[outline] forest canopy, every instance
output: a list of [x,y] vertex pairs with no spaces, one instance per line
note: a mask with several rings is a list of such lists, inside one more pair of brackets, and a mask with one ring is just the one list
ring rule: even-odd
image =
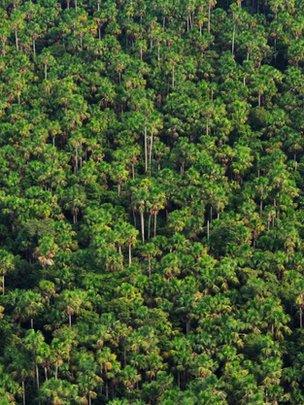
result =
[[207,405],[304,404],[304,337],[303,320],[304,298],[304,181],[304,0],[28,0],[0,0],[0,405],[12,404]]

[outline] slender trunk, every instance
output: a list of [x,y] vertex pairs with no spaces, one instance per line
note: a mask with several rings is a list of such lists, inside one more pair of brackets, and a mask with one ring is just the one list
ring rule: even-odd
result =
[[31,318],[30,321],[30,325],[31,329],[35,328],[33,326],[33,318]]
[[185,164],[186,163],[182,162],[180,168],[180,174],[183,175],[184,173]]
[[131,164],[132,177],[133,181],[135,178],[135,172],[134,163]]
[[211,221],[207,220],[207,240],[209,240],[210,236],[210,222]]
[[261,94],[259,91],[258,96],[258,107],[261,107]]
[[48,73],[47,64],[44,64],[44,77],[46,81],[48,77]]
[[78,164],[79,160],[78,153],[78,149],[76,146],[75,151],[75,160],[74,173],[75,175],[78,171]]
[[145,226],[144,221],[144,213],[142,209],[140,211],[141,230],[141,234],[143,243],[145,240],[145,229],[143,228],[145,228],[144,224]]
[[15,32],[15,40],[16,50],[19,51],[19,42],[18,33],[16,29]]
[[78,209],[74,208],[72,213],[73,215],[73,223],[74,225],[77,224],[78,220],[77,210]]
[[208,8],[208,32],[210,35],[211,27],[211,5],[209,1]]
[[236,24],[234,23],[233,31],[232,40],[232,49],[231,47],[232,54],[234,57],[235,49],[235,38],[236,28]]
[[117,187],[118,195],[119,197],[121,193],[121,183],[118,183]]
[[88,405],[91,405],[91,396],[89,392],[88,397]]
[[45,381],[49,380],[48,379],[48,372],[47,367],[44,367],[44,369]]
[[144,131],[144,149],[145,165],[145,173],[147,172],[148,166],[148,158],[147,141],[147,129],[145,126]]
[[56,381],[58,378],[58,365],[55,366],[55,371],[54,376]]
[[263,202],[264,201],[260,200],[260,213],[262,213],[263,209]]
[[173,64],[172,71],[172,87],[174,90],[175,86],[175,67]]
[[78,7],[78,3],[77,0],[73,0],[75,1],[75,9],[77,12]]
[[132,263],[132,247],[130,243],[128,246],[128,262],[130,266]]
[[154,141],[153,135],[151,135],[150,140],[149,156],[149,160],[150,172],[152,171],[152,160],[153,144],[153,139]]
[[212,222],[213,212],[213,208],[211,205],[210,210],[210,215],[209,213],[210,219],[210,224]]
[[33,56],[35,62],[36,59],[36,42],[33,38],[32,44],[33,50]]
[[155,212],[154,215],[154,225],[153,236],[156,237],[157,231],[157,212]]
[[38,391],[40,387],[39,375],[39,371],[37,363],[35,366],[36,382],[37,387]]
[[118,247],[118,252],[121,257],[122,255],[122,248],[120,244]]
[[68,315],[69,327],[73,326],[72,325],[72,320],[71,313],[68,313]]
[[23,405],[27,404],[26,403],[25,387],[25,382],[26,381],[22,380],[22,401]]
[[100,9],[100,3],[98,0],[97,5],[97,10],[99,13]]
[[152,215],[150,212],[148,219],[148,239],[150,239],[151,235],[151,225],[152,219]]
[[2,293],[4,296],[5,292],[5,275],[2,275]]

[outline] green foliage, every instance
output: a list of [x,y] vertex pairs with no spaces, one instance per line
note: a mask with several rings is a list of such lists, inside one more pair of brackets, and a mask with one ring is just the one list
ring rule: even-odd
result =
[[106,404],[119,405],[166,404],[304,404],[303,354],[304,266],[303,188],[304,148],[303,135],[304,47],[303,0],[246,0],[242,1],[190,0],[59,0],[0,0],[0,404]]

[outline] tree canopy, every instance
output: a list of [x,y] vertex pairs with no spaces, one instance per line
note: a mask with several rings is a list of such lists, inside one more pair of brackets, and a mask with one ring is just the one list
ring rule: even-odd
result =
[[304,120],[303,105],[304,83],[304,1],[295,0],[0,0],[0,404],[107,404],[111,405],[174,404],[304,404],[303,348],[304,326],[304,180]]

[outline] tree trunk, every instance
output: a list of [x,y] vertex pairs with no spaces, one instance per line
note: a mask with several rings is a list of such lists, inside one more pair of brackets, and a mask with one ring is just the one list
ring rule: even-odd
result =
[[131,164],[132,177],[133,181],[135,178],[135,172],[134,163]]
[[143,210],[140,210],[140,214],[141,226],[141,233],[143,243],[145,241],[145,237],[144,216]]
[[130,243],[128,246],[128,262],[130,266],[132,263],[132,247]]
[[152,216],[150,212],[148,219],[148,239],[150,239],[151,235],[151,222]]
[[154,215],[154,227],[153,236],[156,237],[157,231],[157,212],[155,212]]
[[55,371],[54,376],[56,381],[58,378],[58,365],[55,365]]
[[33,56],[35,62],[36,59],[36,42],[33,38],[32,44],[33,50]]
[[4,296],[5,292],[5,275],[2,275],[2,293]]
[[211,5],[209,1],[208,8],[208,32],[210,35],[211,27]]
[[71,313],[68,313],[69,327],[73,326],[72,325],[72,318]]
[[78,210],[75,206],[72,211],[73,219],[73,223],[74,225],[77,224],[78,220]]
[[232,40],[232,46],[231,51],[233,56],[234,56],[235,50],[235,38],[236,28],[236,24],[234,23],[233,31]]
[[25,382],[26,381],[22,380],[22,401],[23,405],[27,404],[26,403],[25,388]]
[[153,135],[151,135],[150,140],[149,156],[149,160],[150,172],[152,171],[152,160],[153,144]]
[[44,64],[44,77],[46,81],[48,77],[48,73],[47,64]]
[[31,329],[34,329],[33,320],[33,318],[31,318],[30,321],[30,325]]
[[207,220],[207,240],[209,240],[210,236],[210,222],[211,221]]
[[15,40],[16,50],[19,51],[19,42],[18,33],[16,29],[15,32]]
[[36,382],[37,387],[38,391],[40,387],[39,375],[39,371],[37,363],[35,366]]
[[44,369],[45,381],[49,380],[48,379],[48,372],[47,367],[44,367]]
[[145,165],[145,173],[147,172],[148,166],[148,156],[147,139],[147,129],[145,126],[144,131],[144,149]]
[[74,174],[77,174],[78,170],[78,165],[79,161],[78,154],[78,149],[76,146],[75,151],[75,163],[74,170]]

